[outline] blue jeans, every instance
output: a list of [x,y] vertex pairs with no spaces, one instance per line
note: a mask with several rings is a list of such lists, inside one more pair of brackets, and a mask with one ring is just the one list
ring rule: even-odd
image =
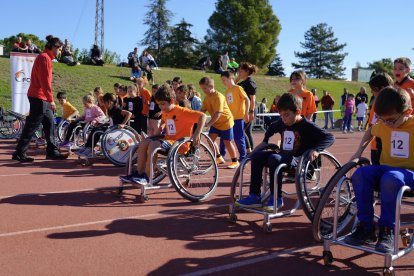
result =
[[[285,163],[291,166],[296,166],[296,160],[293,156],[288,154],[278,153],[270,151],[260,151],[255,153],[251,157],[251,176],[250,193],[255,195],[260,196],[261,192],[262,178],[262,174],[264,167],[269,167],[270,179],[270,189],[272,194],[274,194],[274,173],[278,165]],[[278,188],[278,192],[279,198],[282,194],[282,184],[281,186],[282,178],[281,172],[278,176],[278,181],[279,185]]]
[[344,117],[343,118],[343,130],[347,130],[349,131],[351,130],[352,114],[353,113],[347,114],[345,113]]
[[[243,160],[246,156],[246,143],[244,135],[244,123],[243,119],[238,119],[240,120],[234,120],[233,132],[234,140],[235,143],[239,153],[239,160]],[[225,157],[226,151],[224,143],[224,139],[220,139],[220,154]]]
[[407,169],[393,167],[385,165],[374,165],[358,168],[352,176],[352,183],[355,193],[358,211],[357,216],[361,222],[367,225],[373,225],[374,210],[373,206],[374,200],[374,188],[379,186],[381,193],[380,192],[381,206],[381,216],[378,222],[380,227],[388,227],[394,230],[395,218],[395,212],[396,198],[399,191],[402,186],[407,185],[414,189],[414,172]]
[[325,112],[324,115],[325,119],[325,123],[324,128],[328,128],[328,119],[330,119],[331,124],[331,128],[335,128],[334,127],[333,112]]

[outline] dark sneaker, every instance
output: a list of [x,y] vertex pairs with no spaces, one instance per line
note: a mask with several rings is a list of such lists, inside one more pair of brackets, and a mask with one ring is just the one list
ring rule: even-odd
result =
[[376,241],[376,238],[375,231],[374,227],[369,228],[365,226],[360,222],[353,233],[345,237],[344,242],[348,244],[357,246],[362,245],[367,243],[371,243]]
[[387,227],[381,227],[379,233],[378,237],[378,241],[375,246],[375,250],[380,252],[393,254],[394,250],[394,230]]
[[249,196],[248,196],[237,201],[236,201],[235,205],[243,207],[258,208],[262,206],[261,201],[261,197],[253,194],[249,194]]
[[25,154],[18,154],[14,153],[12,156],[12,160],[18,161],[22,163],[29,162],[33,162],[34,160],[34,158],[30,157]]
[[[274,208],[273,199],[273,195],[271,195],[267,203],[264,207],[264,210],[268,212],[273,212]],[[283,207],[284,206],[283,197],[278,197],[277,200],[277,208],[279,209]]]
[[133,182],[132,178],[134,177],[138,177],[141,176],[136,173],[138,172],[134,172],[128,175],[120,176],[120,179],[122,182],[129,183]]
[[63,160],[68,158],[68,155],[64,155],[59,153],[55,153],[51,154],[47,154],[46,156],[46,159],[51,160]]

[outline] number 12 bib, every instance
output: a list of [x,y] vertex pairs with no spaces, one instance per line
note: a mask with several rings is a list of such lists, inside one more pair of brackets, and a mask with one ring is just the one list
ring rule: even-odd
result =
[[391,157],[402,158],[409,158],[409,140],[410,136],[408,132],[400,131],[392,131],[391,136]]
[[293,150],[293,148],[295,140],[295,136],[293,131],[284,131],[283,136],[283,150]]
[[173,119],[167,119],[166,123],[167,129],[168,136],[169,135],[176,135],[176,128],[175,123]]

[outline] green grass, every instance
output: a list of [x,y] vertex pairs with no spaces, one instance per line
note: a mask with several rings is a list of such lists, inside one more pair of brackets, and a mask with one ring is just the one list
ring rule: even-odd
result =
[[[60,91],[64,91],[68,93],[69,101],[82,111],[81,98],[97,86],[101,86],[105,92],[112,92],[114,83],[119,82],[123,84],[130,84],[129,78],[130,72],[130,68],[122,68],[110,65],[106,65],[102,67],[83,65],[72,67],[63,64],[53,63],[53,90],[55,94]],[[154,78],[157,83],[161,83],[176,76],[180,76],[185,83],[194,83],[198,88],[198,81],[204,76],[208,75],[213,77],[216,83],[217,90],[221,92],[225,90],[220,80],[220,76],[217,74],[187,69],[160,68],[161,70],[154,71]],[[315,88],[318,90],[318,96],[322,97],[322,90],[328,90],[336,101],[334,109],[339,109],[339,99],[343,92],[343,88],[347,88],[352,93],[356,94],[361,86],[367,85],[363,83],[344,81],[326,80],[310,79],[307,83],[308,89]],[[276,94],[281,94],[289,89],[289,78],[272,77],[264,75],[257,75],[253,77],[257,84],[258,89],[257,94],[257,101],[260,101],[265,96],[268,100],[268,107],[271,103]],[[0,57],[0,106],[7,109],[11,108],[11,96],[10,67],[9,58],[5,57]]]

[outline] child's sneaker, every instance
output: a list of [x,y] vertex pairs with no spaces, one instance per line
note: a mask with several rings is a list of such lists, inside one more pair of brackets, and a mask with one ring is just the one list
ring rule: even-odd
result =
[[380,227],[379,233],[378,240],[375,246],[375,250],[380,252],[392,254],[394,253],[394,230],[387,227]]
[[[267,203],[264,207],[264,210],[268,212],[273,212],[274,208],[273,201],[273,195],[271,195]],[[279,209],[283,207],[284,206],[283,197],[278,197],[277,200],[277,208]]]
[[128,175],[120,176],[120,180],[123,182],[128,183],[134,182],[132,180],[133,177],[137,177],[141,176],[136,172],[134,172]]
[[147,185],[149,183],[149,179],[148,178],[145,174],[143,175],[136,176],[131,178],[132,182],[133,182],[137,184],[143,185]]
[[344,242],[351,245],[359,246],[364,244],[367,243],[375,242],[376,240],[375,230],[374,228],[370,229],[362,223],[360,221],[354,232],[351,234],[345,237]]
[[238,161],[234,161],[236,162],[231,162],[230,165],[227,166],[228,169],[234,169],[238,168],[239,164],[240,165]]
[[84,157],[91,158],[92,156],[92,149],[90,148],[86,148],[78,155],[82,156],[86,156]]
[[225,162],[224,158],[221,156],[220,157],[216,157],[216,162],[217,166],[219,164],[224,164]]
[[346,134],[348,132],[345,130],[343,130],[343,133]]
[[261,197],[253,194],[248,194],[250,195],[246,197],[237,201],[236,201],[235,205],[243,207],[258,208],[262,206],[261,201]]

